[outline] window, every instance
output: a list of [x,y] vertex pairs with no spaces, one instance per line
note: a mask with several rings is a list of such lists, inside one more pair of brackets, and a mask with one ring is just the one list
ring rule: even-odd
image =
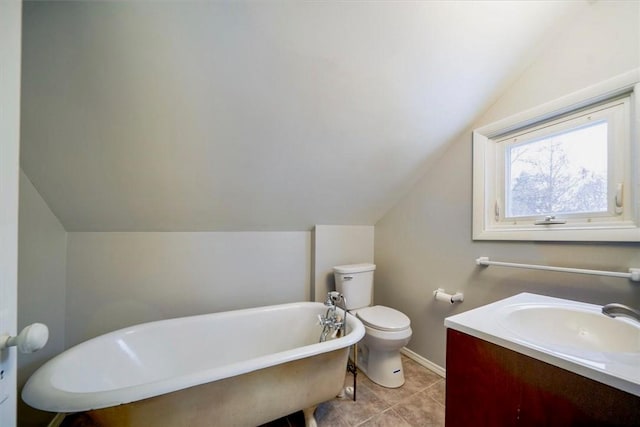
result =
[[517,136],[507,140],[503,151],[506,174],[505,197],[505,218],[533,217],[543,215],[601,214],[608,210],[607,184],[608,180],[608,121],[599,120],[594,123],[579,124],[575,127],[551,133],[544,132],[542,136],[527,139],[521,142]]
[[637,75],[636,71],[516,116],[474,131],[473,240],[546,240],[569,241],[640,241],[639,190],[639,172],[640,152],[637,131],[633,126],[638,124]]

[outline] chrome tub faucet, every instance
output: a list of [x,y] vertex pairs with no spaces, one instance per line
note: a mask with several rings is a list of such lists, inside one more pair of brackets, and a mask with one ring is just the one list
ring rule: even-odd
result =
[[[328,293],[325,304],[328,308],[325,316],[318,315],[319,323],[323,328],[319,342],[325,342],[330,333],[331,338],[335,337],[339,334],[346,335],[346,322],[347,318],[346,301],[343,295],[335,291]],[[340,308],[344,311],[342,317],[336,312],[336,308]],[[341,300],[343,303],[342,307],[338,304]]]

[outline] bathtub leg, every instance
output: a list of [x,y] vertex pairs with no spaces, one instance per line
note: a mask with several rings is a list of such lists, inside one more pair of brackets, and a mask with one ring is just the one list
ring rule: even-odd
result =
[[307,408],[303,410],[303,412],[305,420],[305,426],[308,427],[317,427],[317,423],[314,414],[317,407],[318,406],[312,406],[314,407]]
[[353,398],[355,391],[354,387],[346,386],[341,391],[336,397],[342,399],[346,398],[348,397]]

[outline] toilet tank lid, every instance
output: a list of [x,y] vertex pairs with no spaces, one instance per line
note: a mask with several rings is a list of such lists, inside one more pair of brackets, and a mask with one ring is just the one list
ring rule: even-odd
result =
[[376,270],[376,265],[371,263],[360,263],[358,264],[354,264],[335,266],[333,268],[334,272],[345,274],[364,272]]
[[376,305],[371,307],[365,308],[357,311],[357,317],[366,325],[384,331],[393,331],[404,330],[410,326],[410,319],[403,313],[397,310],[388,307]]

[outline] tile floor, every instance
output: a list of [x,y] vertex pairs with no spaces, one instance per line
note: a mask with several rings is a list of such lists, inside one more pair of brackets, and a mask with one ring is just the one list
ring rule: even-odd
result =
[[[362,373],[358,373],[357,398],[355,402],[349,398],[338,398],[320,405],[316,412],[316,418],[320,427],[444,427],[445,391],[445,380],[441,377],[403,355],[403,364],[405,372],[405,383],[401,388],[391,389],[382,387],[372,382]],[[304,418],[301,411],[264,425],[261,427],[304,427]],[[347,374],[345,385],[352,385],[352,374]]]

